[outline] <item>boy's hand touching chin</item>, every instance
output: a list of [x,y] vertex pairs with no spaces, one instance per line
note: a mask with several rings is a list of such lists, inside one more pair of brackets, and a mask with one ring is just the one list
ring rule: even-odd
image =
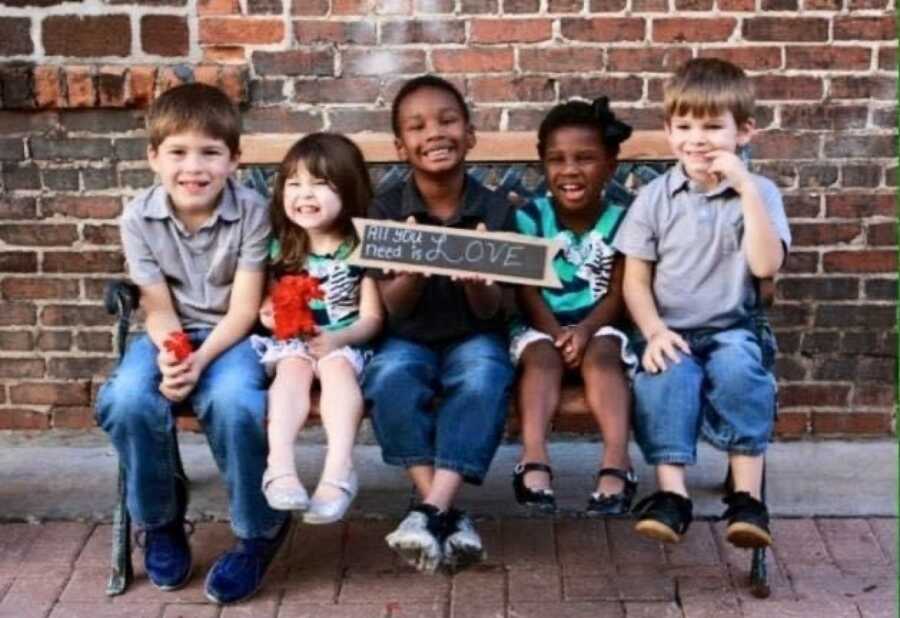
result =
[[664,329],[650,336],[642,360],[642,365],[646,371],[653,374],[665,371],[668,367],[666,360],[668,358],[670,362],[677,363],[681,362],[679,351],[689,355],[691,351],[686,341],[678,334],[668,329]]

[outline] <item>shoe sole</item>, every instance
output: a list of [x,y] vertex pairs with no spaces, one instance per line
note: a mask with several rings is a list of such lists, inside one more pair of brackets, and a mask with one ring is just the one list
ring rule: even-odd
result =
[[760,527],[746,522],[737,522],[728,526],[726,533],[726,539],[734,546],[745,549],[754,549],[767,547],[772,544],[772,536]]
[[668,543],[677,543],[681,540],[681,536],[668,526],[655,520],[647,520],[637,522],[634,527],[635,532],[648,538]]
[[434,568],[421,567],[419,566],[422,561],[422,554],[426,553],[421,545],[416,544],[398,543],[391,543],[389,540],[387,543],[390,549],[396,553],[404,562],[422,572],[429,573],[435,573],[442,560],[442,556],[439,549],[437,558],[434,562]]
[[180,590],[188,585],[193,575],[193,565],[192,563],[184,579],[176,585],[157,585],[152,579],[148,578],[153,586],[162,591],[168,592]]
[[487,555],[483,548],[476,549],[474,548],[457,548],[451,552],[444,551],[445,560],[444,565],[450,572],[457,572],[475,564],[481,563],[486,560]]

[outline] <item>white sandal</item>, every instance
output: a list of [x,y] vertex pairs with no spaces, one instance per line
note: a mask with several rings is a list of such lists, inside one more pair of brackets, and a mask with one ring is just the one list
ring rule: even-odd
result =
[[337,522],[343,518],[358,491],[358,477],[353,469],[345,481],[336,481],[325,479],[320,480],[320,485],[325,484],[341,490],[342,494],[337,498],[330,501],[311,499],[308,509],[303,516],[303,522],[310,524],[325,524]]
[[[283,511],[305,511],[310,505],[309,496],[294,472],[273,473],[267,468],[262,477],[262,491],[269,505],[273,509]],[[299,487],[290,489],[272,486],[273,481],[287,477],[292,477],[298,480]]]

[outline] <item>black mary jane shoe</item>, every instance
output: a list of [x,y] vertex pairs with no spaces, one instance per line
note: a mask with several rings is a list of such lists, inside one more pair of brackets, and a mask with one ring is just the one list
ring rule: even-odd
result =
[[556,509],[556,501],[552,489],[531,489],[524,484],[524,477],[527,472],[534,471],[542,471],[548,473],[552,483],[553,475],[550,465],[538,462],[528,462],[515,465],[513,476],[513,487],[516,499],[519,504],[543,513],[553,513]]
[[594,517],[617,516],[629,513],[632,501],[637,491],[638,479],[632,469],[624,470],[613,468],[603,468],[598,473],[596,477],[597,482],[603,476],[609,475],[618,478],[624,482],[624,487],[622,491],[616,494],[608,495],[595,492],[591,494],[585,511],[586,515]]

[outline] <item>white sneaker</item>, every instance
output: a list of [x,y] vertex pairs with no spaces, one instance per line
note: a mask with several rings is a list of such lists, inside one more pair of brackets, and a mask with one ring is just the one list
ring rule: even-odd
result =
[[385,537],[388,546],[394,551],[407,563],[419,570],[428,573],[434,573],[440,564],[442,559],[441,545],[440,541],[443,518],[439,510],[431,504],[420,504],[409,511],[398,527]]
[[310,524],[328,524],[341,520],[358,492],[358,477],[353,469],[345,481],[335,481],[324,479],[320,480],[320,485],[326,484],[337,488],[343,492],[338,498],[329,501],[312,498],[309,503],[309,507],[303,515],[303,522]]
[[273,473],[267,468],[262,477],[262,490],[267,502],[272,509],[283,511],[302,511],[307,509],[309,505],[309,498],[305,489],[298,480],[298,488],[285,488],[277,487],[272,484],[277,479],[288,477],[297,478],[295,472]]
[[486,559],[486,553],[483,548],[481,539],[475,528],[474,524],[470,517],[462,510],[452,509],[448,512],[447,521],[447,536],[443,544],[444,562],[445,566],[452,571],[458,570]]

